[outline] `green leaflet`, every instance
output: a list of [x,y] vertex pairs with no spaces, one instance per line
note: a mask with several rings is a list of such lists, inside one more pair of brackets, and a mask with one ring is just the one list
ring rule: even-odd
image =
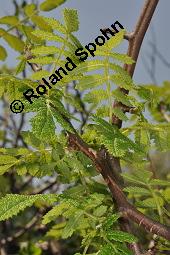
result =
[[20,25],[22,26],[19,26],[20,31],[25,35],[27,40],[30,42],[30,41],[37,44],[37,43],[39,44],[44,42],[44,40],[39,38],[39,37],[36,36],[31,33],[35,30],[32,28],[32,27],[24,25]]
[[53,226],[47,233],[46,236],[48,237],[61,238],[63,230],[63,229],[65,226],[66,222],[62,222],[58,224]]
[[4,61],[6,59],[7,55],[6,49],[2,46],[0,44],[0,60]]
[[32,130],[36,137],[43,140],[48,140],[53,138],[55,134],[55,120],[66,130],[67,130],[71,132],[75,132],[74,131],[71,125],[68,121],[68,117],[70,117],[62,104],[57,98],[53,97],[49,100],[45,100],[45,99],[41,97],[32,104],[30,104],[27,102],[25,102],[25,111],[27,112],[34,111],[32,112],[37,112],[37,115],[31,119],[32,126]]
[[65,8],[63,12],[64,19],[67,29],[69,33],[76,31],[79,29],[79,25],[78,16],[77,10],[73,9],[69,9]]
[[32,74],[29,78],[32,79],[36,80],[40,80],[44,77],[45,79],[45,77],[49,77],[50,76],[50,72],[45,70],[42,70],[38,71]]
[[24,48],[24,44],[23,41],[20,40],[17,36],[10,34],[6,32],[4,36],[3,37],[5,40],[10,46],[10,47],[19,52],[22,52]]
[[33,134],[34,133],[38,138],[43,139],[52,139],[55,134],[55,124],[53,118],[53,116],[50,110],[51,109],[45,108],[41,108],[40,110],[35,117],[31,120]]
[[115,84],[122,88],[129,90],[131,90],[134,86],[132,79],[126,74],[127,75],[122,74],[118,73],[120,74],[115,74],[110,76],[111,81]]
[[98,70],[105,67],[105,65],[106,65],[104,61],[98,60],[88,60],[90,61],[83,62],[79,64],[77,68],[72,71],[72,73],[75,73],[73,74],[77,73],[80,74],[78,73],[90,72],[88,71]]
[[2,175],[10,169],[15,163],[10,163],[12,164],[8,164],[0,165],[0,175]]
[[67,0],[54,0],[56,1],[50,0],[46,0],[40,4],[40,10],[45,11],[50,11],[56,8],[65,2]]
[[125,255],[133,255],[132,251],[131,251],[124,245],[123,247],[122,243],[116,243],[116,248],[118,251],[118,255],[120,254]]
[[[30,60],[29,63],[34,63],[44,65],[46,65],[54,63],[55,61],[53,57],[49,57],[43,56],[42,57],[38,57]],[[47,72],[45,71],[43,71],[43,75],[42,77],[41,75],[41,79],[43,76],[45,77],[48,75],[45,73],[45,76],[44,73],[45,72]],[[47,74],[50,75],[50,73]],[[37,76],[40,77],[40,75]]]
[[116,109],[116,107],[112,109],[115,116],[119,118],[119,119],[123,121],[127,121],[129,119],[127,117],[120,108],[117,107]]
[[120,102],[125,105],[131,107],[132,105],[127,95],[126,95],[119,90],[118,89],[113,91],[112,92],[112,93],[115,98],[118,102]]
[[136,202],[136,206],[143,208],[148,208],[157,209],[157,204],[158,202],[159,206],[163,207],[164,203],[164,200],[160,197],[156,196],[156,198],[148,198],[142,201],[138,201]]
[[107,218],[103,224],[103,225],[106,230],[112,228],[113,224],[119,219],[120,215],[118,214],[112,214],[112,215],[107,217]]
[[58,216],[62,215],[63,211],[69,208],[71,206],[67,203],[61,203],[57,205],[51,209],[48,213],[43,216],[43,219],[42,224],[47,224],[53,220],[55,220]]
[[161,186],[170,186],[170,181],[162,180],[158,179],[154,179],[150,181],[150,185],[153,186],[158,186],[156,185]]
[[52,41],[59,42],[63,43],[64,41],[64,39],[62,37],[55,34],[54,33],[41,30],[36,30],[32,32],[33,35],[41,39],[42,40]]
[[86,203],[86,204],[85,208],[88,209],[96,208],[97,207],[103,203],[105,197],[104,194],[96,193],[94,193],[90,195]]
[[132,183],[146,186],[149,183],[152,176],[152,172],[150,171],[143,170],[139,170],[137,169],[133,174],[125,173],[121,174],[125,179],[126,180],[129,182],[133,182]]
[[31,18],[31,21],[37,26],[41,29],[45,31],[47,31],[51,32],[52,30],[51,26],[47,23],[45,21],[42,17],[37,15],[33,15]]
[[20,90],[22,86],[21,80],[16,78],[15,77],[10,75],[6,75],[0,74],[0,95],[3,95],[1,94],[6,93],[9,99],[12,100],[19,98],[21,98],[22,94],[20,91]]
[[72,34],[69,34],[69,37],[70,39],[74,44],[77,48],[83,48],[82,44],[80,42],[77,38],[77,37]]
[[[163,193],[163,198],[164,196],[165,200],[169,202],[170,200],[170,188],[166,188]],[[168,211],[167,212],[168,217],[170,215]]]
[[20,73],[25,69],[26,63],[27,63],[25,58],[21,59],[21,60],[18,64],[16,68],[16,75]]
[[109,232],[107,234],[108,239],[111,240],[112,240],[120,242],[126,242],[130,243],[137,242],[137,238],[132,235],[131,234],[120,231],[115,231],[109,230]]
[[102,85],[105,81],[106,83],[107,77],[103,77],[103,75],[95,74],[94,75],[90,75],[83,77],[79,80],[79,82],[76,86],[76,88],[80,90],[81,91],[92,88],[94,88],[94,87]]
[[109,244],[107,244],[103,246],[100,250],[98,254],[99,255],[115,255],[115,249],[113,249],[113,247]]
[[7,25],[16,26],[19,22],[18,18],[15,16],[5,16],[1,18],[0,19],[0,24],[6,24]]
[[170,143],[169,144],[170,140],[170,133],[169,129],[164,129],[164,130],[156,132],[154,131],[150,131],[150,138],[153,139],[155,145],[157,149],[161,151],[165,151],[169,150],[170,146],[169,147]]
[[139,96],[143,99],[148,100],[152,98],[153,94],[151,89],[146,88],[142,86],[138,86],[138,87],[137,91]]
[[150,191],[147,189],[139,187],[135,187],[134,186],[130,187],[127,187],[123,189],[124,191],[129,193],[133,195],[137,195],[135,194],[140,195],[151,195]]
[[66,226],[64,228],[62,233],[62,237],[63,239],[67,239],[68,237],[72,236],[72,235],[77,228],[81,222],[82,221],[81,216],[83,215],[83,211],[79,210],[77,210],[74,216],[71,216],[66,224]]
[[125,54],[123,54],[112,52],[106,51],[105,49],[101,49],[99,48],[95,53],[96,56],[100,56],[111,57],[109,58],[115,59],[121,62],[128,64],[133,64],[134,62],[130,57]]
[[34,4],[27,4],[24,9],[25,15],[29,17],[33,15],[34,14],[36,9],[36,5]]
[[103,205],[102,205],[98,207],[94,210],[94,216],[100,217],[104,215],[107,211],[108,207]]
[[15,163],[17,160],[15,157],[7,155],[0,155],[0,165],[7,164]]
[[96,115],[101,118],[104,118],[109,116],[109,112],[110,108],[106,105],[102,105],[102,106],[97,108],[96,111]]
[[105,44],[103,48],[107,48],[111,50],[113,48],[117,47],[123,40],[125,32],[125,30],[120,30],[119,32],[114,35],[116,36],[112,36]]
[[44,19],[44,20],[48,25],[52,27],[52,29],[56,30],[64,34],[66,33],[66,29],[64,25],[63,25],[57,20],[53,18],[43,17],[41,18]]
[[22,211],[27,207],[34,205],[32,204],[39,200],[42,201],[49,203],[52,203],[56,201],[57,199],[57,195],[51,195],[53,194],[46,195],[42,194],[36,195],[23,195],[13,194],[9,194],[4,197],[0,199],[0,221],[2,221],[10,218],[16,215],[21,211]]
[[54,46],[39,46],[35,48],[30,51],[35,55],[42,55],[51,54],[55,54],[60,52],[60,49]]
[[84,102],[85,101],[89,103],[95,103],[97,104],[104,100],[107,100],[108,99],[108,95],[107,91],[105,91],[102,89],[98,89],[96,90],[90,91],[89,93],[85,94],[84,98]]

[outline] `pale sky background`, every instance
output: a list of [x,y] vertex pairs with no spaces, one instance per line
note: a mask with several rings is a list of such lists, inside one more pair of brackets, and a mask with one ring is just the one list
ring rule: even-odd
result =
[[[109,27],[116,19],[124,26],[127,31],[132,31],[140,12],[142,5],[143,7],[144,0],[73,0],[69,0],[64,4],[59,7],[59,8],[47,13],[46,11],[41,14],[48,16],[47,15],[55,18],[60,19],[62,15],[62,9],[66,7],[69,8],[74,8],[78,10],[80,22],[80,31],[76,34],[83,45],[93,41],[100,33],[100,28]],[[139,59],[135,73],[134,78],[135,83],[150,83],[151,80],[144,66],[142,59],[146,59],[151,52],[150,48],[149,43],[152,39],[152,33],[151,29],[155,31],[156,41],[155,39],[157,47],[161,53],[166,59],[170,63],[170,30],[169,26],[170,22],[170,0],[160,0],[157,8],[155,13],[150,27],[143,43]],[[159,85],[164,80],[170,80],[170,72],[169,68],[163,65],[161,61],[157,58],[156,65],[156,79]],[[0,16],[8,15],[12,15],[12,0],[0,0]],[[17,55],[16,55],[14,51],[7,47],[8,52],[9,56],[6,62],[8,65],[12,66],[17,63],[15,59]],[[121,47],[121,51],[126,52],[127,42],[125,42]],[[39,0],[39,2],[44,2],[41,0]],[[4,64],[1,61],[0,64]]]

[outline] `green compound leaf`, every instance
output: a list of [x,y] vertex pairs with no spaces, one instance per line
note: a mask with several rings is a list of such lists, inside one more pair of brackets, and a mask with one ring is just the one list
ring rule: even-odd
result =
[[68,31],[70,33],[78,30],[79,29],[79,25],[78,16],[77,10],[73,9],[64,9],[64,10],[63,14],[65,23]]
[[43,11],[50,11],[56,8],[65,2],[67,0],[54,0],[56,1],[52,0],[45,0],[44,2],[40,4],[40,10]]
[[48,195],[41,194],[37,195],[25,195],[11,194],[7,194],[6,196],[0,199],[0,221],[2,221],[10,218],[16,215],[21,211],[23,211],[26,207],[30,207],[31,206],[38,200],[43,201],[48,203],[52,203],[56,201],[57,201],[57,195],[50,194]]

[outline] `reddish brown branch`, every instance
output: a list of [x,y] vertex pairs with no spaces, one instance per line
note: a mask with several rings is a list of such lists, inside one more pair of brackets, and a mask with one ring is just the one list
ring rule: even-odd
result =
[[137,61],[142,43],[145,35],[150,23],[155,10],[159,1],[160,0],[146,0],[145,3],[143,10],[136,25],[136,27],[133,34],[133,37],[130,38],[129,43],[128,53],[127,54],[136,62],[131,65],[125,65],[124,68],[131,76],[131,77],[133,76]]
[[146,216],[140,212],[133,206],[127,201],[127,199],[119,185],[117,184],[112,170],[109,166],[108,163],[101,154],[100,152],[97,153],[92,150],[89,147],[78,135],[74,134],[69,134],[69,147],[76,149],[82,152],[93,161],[94,165],[95,165],[97,170],[101,173],[108,186],[115,201],[119,211],[122,212],[122,217],[124,218],[132,221],[143,227],[147,232],[156,234],[165,238],[170,241],[170,228],[151,219]]
[[[158,4],[159,0],[146,0],[144,6],[133,33],[130,33],[131,36],[127,37],[128,33],[124,38],[128,39],[129,43],[127,54],[129,56],[136,62],[132,64],[126,64],[124,65],[124,69],[128,72],[131,77],[133,77],[133,76],[137,62],[137,61],[142,43],[145,35],[150,23],[155,10]],[[117,118],[117,117],[113,115],[112,122],[120,128],[122,124],[122,121]],[[118,107],[122,108],[122,109],[125,113],[126,111],[120,102],[115,101],[113,105],[113,107]],[[128,94],[128,90],[122,88],[120,89],[123,93]]]

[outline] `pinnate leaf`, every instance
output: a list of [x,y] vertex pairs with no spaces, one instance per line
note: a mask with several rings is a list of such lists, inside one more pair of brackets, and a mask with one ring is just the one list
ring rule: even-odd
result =
[[0,221],[2,221],[10,218],[15,215],[16,215],[21,211],[23,211],[26,207],[30,207],[31,206],[38,200],[40,200],[52,203],[56,201],[57,199],[57,195],[51,195],[53,194],[45,195],[40,194],[38,195],[23,195],[13,194],[9,194],[4,197],[0,199]]

